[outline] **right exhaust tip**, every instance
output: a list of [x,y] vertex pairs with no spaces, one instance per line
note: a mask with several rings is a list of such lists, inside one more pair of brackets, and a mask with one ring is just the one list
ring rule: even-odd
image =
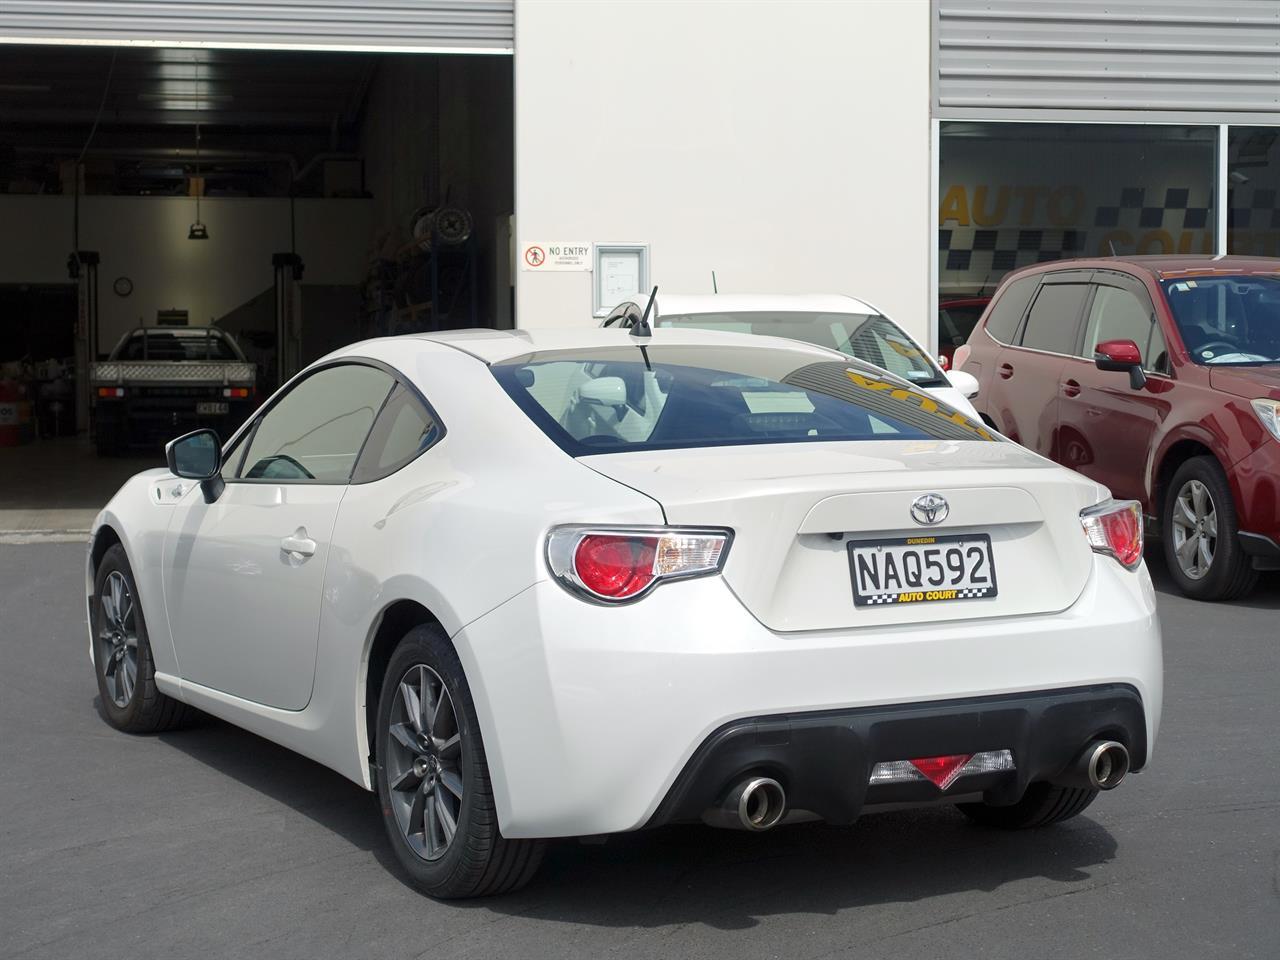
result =
[[1087,781],[1091,788],[1102,791],[1114,789],[1123,781],[1130,769],[1130,760],[1127,748],[1121,743],[1114,741],[1096,741],[1088,746],[1077,763],[1077,768]]

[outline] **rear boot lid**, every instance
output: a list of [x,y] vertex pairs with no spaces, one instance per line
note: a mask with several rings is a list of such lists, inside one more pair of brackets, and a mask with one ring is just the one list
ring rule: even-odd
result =
[[[774,631],[805,631],[1057,612],[1070,606],[1083,592],[1093,560],[1078,519],[1079,510],[1106,498],[1105,489],[1014,444],[941,440],[881,440],[860,442],[753,445],[597,455],[579,458],[582,464],[658,500],[671,524],[729,527],[736,535],[724,571],[725,581],[757,619]],[[856,605],[849,543],[958,537],[939,546],[982,544],[983,536],[990,538],[996,594],[973,599],[925,600],[929,585],[906,583],[894,600]],[[931,493],[946,499],[949,512],[934,524],[923,525],[912,519],[912,501]]]

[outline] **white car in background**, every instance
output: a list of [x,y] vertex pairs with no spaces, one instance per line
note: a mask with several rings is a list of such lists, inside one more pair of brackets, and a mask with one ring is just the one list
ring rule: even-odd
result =
[[604,834],[697,820],[756,832],[799,818],[849,824],[864,810],[948,802],[986,826],[1018,829],[1066,820],[1150,760],[1162,708],[1161,644],[1136,503],[1111,501],[1104,487],[1033,454],[872,366],[825,348],[774,338],[660,328],[647,337],[611,329],[459,332],[371,340],[345,347],[294,376],[224,446],[206,429],[170,442],[168,466],[132,477],[94,521],[85,582],[91,655],[105,719],[124,732],[153,732],[178,725],[194,706],[299,752],[376,792],[390,845],[408,877],[432,896],[457,897],[509,892],[533,876],[546,838]]
[[[980,383],[970,374],[960,371],[945,372],[921,345],[889,318],[863,301],[844,295],[787,295],[669,294],[658,292],[649,319],[650,327],[693,328],[784,337],[834,349],[882,368],[906,380],[974,420],[982,421],[970,399],[977,395]],[[616,306],[600,326],[628,328],[644,314],[649,295],[639,295]]]

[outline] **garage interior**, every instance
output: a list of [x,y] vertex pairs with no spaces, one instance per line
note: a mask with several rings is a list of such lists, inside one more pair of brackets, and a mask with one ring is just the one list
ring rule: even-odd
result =
[[[510,223],[514,209],[513,81],[510,55],[56,45],[6,46],[0,62],[0,519],[0,531],[80,529],[125,475],[163,461],[160,444],[134,445],[109,461],[96,459],[89,364],[106,359],[121,338],[140,327],[211,325],[231,335],[255,367],[259,402],[299,367],[341,345],[373,336],[474,326],[513,327]],[[75,514],[33,516],[43,508]]]

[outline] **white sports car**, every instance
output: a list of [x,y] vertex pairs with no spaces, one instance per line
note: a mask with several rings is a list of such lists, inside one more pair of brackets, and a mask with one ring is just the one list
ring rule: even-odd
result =
[[378,794],[390,842],[409,876],[432,896],[460,897],[511,891],[533,875],[545,838],[604,834],[692,820],[756,831],[806,817],[842,824],[884,806],[952,802],[981,823],[1013,829],[1071,817],[1150,758],[1162,707],[1161,644],[1137,506],[966,419],[881,371],[827,349],[766,337],[661,328],[650,336],[599,330],[417,335],[352,344],[287,382],[223,448],[209,430],[170,443],[169,466],[132,477],[96,519],[86,568],[90,645],[105,717],[122,731],[174,727],[195,706],[313,758]]
[[[944,371],[907,332],[873,306],[847,295],[673,294],[659,293],[654,297],[649,319],[650,327],[692,328],[783,337],[832,348],[895,374],[978,422],[981,418],[971,401],[979,391],[979,382],[972,374],[962,371]],[[600,325],[628,329],[649,307],[647,296],[619,303]]]

